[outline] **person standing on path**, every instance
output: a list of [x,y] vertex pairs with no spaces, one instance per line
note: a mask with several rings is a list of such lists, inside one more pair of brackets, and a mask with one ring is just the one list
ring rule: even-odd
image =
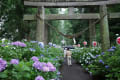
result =
[[71,59],[72,53],[69,49],[68,47],[66,53],[68,66],[71,65],[72,65]]
[[64,58],[66,58],[66,52],[67,48],[64,48]]

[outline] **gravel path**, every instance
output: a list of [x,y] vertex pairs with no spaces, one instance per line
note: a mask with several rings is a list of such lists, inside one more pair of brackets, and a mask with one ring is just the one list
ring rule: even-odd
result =
[[92,80],[88,73],[84,71],[80,65],[79,64],[75,64],[77,63],[72,59],[72,66],[68,66],[66,62],[66,59],[65,59],[62,66],[60,71],[61,71],[62,78],[60,79],[63,80]]

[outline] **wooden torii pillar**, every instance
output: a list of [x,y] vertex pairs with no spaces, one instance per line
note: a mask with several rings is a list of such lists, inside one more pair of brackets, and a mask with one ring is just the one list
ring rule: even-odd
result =
[[96,32],[95,23],[94,25],[95,20],[89,20],[89,34],[90,46],[92,46],[92,41],[95,41],[96,39]]
[[45,16],[45,11],[44,7],[38,7],[38,13],[36,14],[40,17],[37,17],[37,22],[36,35],[36,40],[42,42],[44,42],[44,44],[47,44],[47,37],[46,39],[47,36],[45,32],[47,32],[45,26],[45,20],[44,22]]
[[[92,46],[92,42],[96,40],[96,30],[95,26],[96,28],[95,20],[94,19],[90,19],[89,22],[89,36],[90,46]],[[90,10],[91,12],[95,12],[95,8],[91,7]]]
[[108,18],[107,13],[107,9],[106,5],[101,5],[100,7],[100,11],[101,23],[100,21],[101,27],[100,25],[101,29],[101,38],[102,44],[101,47],[102,45],[102,50],[105,51],[110,48],[110,44],[109,33]]

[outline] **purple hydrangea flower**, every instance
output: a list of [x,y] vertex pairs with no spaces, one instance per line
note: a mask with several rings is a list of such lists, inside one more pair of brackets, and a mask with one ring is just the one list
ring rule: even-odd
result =
[[54,79],[49,79],[52,80],[56,80]]
[[56,67],[54,67],[52,63],[49,62],[47,63],[36,61],[33,63],[33,67],[39,70],[40,71],[47,72],[52,71],[52,72],[56,71]]
[[43,66],[46,66],[47,64],[45,62],[41,62]]
[[108,69],[109,67],[110,66],[106,65],[105,68]]
[[49,66],[50,71],[56,71],[56,67],[54,67],[54,65],[50,62],[49,61],[46,65],[48,68]]
[[7,62],[1,58],[0,59],[0,72],[4,70],[6,68],[7,64]]
[[26,44],[22,42],[18,41],[14,42],[12,42],[11,45],[19,46],[22,47],[26,47]]
[[49,62],[45,65],[49,67],[54,67],[54,65],[50,62]]
[[54,72],[55,70],[56,72],[56,67],[52,66],[54,67],[49,67],[50,71]]
[[103,60],[100,59],[99,62],[100,63],[104,64]]
[[19,64],[19,60],[17,59],[11,59],[10,63],[13,64]]
[[0,46],[4,47],[7,45],[3,44]]
[[43,64],[41,62],[37,61],[36,60],[33,64],[33,67],[41,71],[43,67]]
[[36,50],[33,48],[29,48],[29,50],[34,52]]
[[37,80],[45,80],[42,76],[38,76],[34,79]]
[[33,61],[39,61],[38,57],[34,56],[31,58]]
[[41,69],[43,70],[41,71],[48,72],[50,71],[49,67],[45,66]]

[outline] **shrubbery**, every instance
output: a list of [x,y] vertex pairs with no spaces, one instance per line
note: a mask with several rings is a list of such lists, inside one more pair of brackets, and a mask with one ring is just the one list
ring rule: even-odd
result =
[[74,59],[75,59],[81,64],[84,69],[90,73],[90,75],[94,76],[99,75],[105,77],[106,80],[119,80],[120,78],[120,66],[119,68],[120,64],[120,49],[119,49],[120,47],[118,46],[116,47],[114,46],[112,47],[106,51],[104,52],[102,52],[100,48],[78,48],[78,49],[73,51],[73,55]]
[[13,42],[6,40],[3,43],[1,40],[0,55],[0,80],[54,80],[59,78],[60,76],[59,68],[63,59],[62,57],[63,55],[61,50],[57,48],[46,46],[45,46],[39,42],[34,41],[28,42],[24,42],[16,41],[18,42]]

